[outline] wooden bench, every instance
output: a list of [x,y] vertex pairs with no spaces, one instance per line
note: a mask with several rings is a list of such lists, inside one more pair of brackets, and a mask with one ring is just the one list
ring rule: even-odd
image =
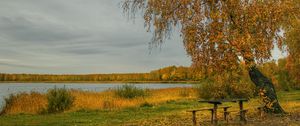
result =
[[213,121],[213,117],[214,109],[212,108],[203,108],[201,109],[187,110],[187,112],[191,112],[192,114],[192,121],[194,126],[198,125],[197,124],[196,116],[196,112],[200,111],[204,111],[207,110],[211,111],[211,116],[212,114],[211,119],[211,121]]
[[[187,110],[187,112],[191,112],[192,113],[192,117],[193,125],[196,125],[197,124],[196,117],[196,112],[200,111],[204,111],[207,110],[211,111],[211,123],[213,123],[214,119],[215,121],[213,114],[214,116],[214,108],[203,108],[201,109]],[[231,106],[221,106],[217,108],[219,109],[223,109],[224,111],[224,118],[228,123],[228,113],[227,115],[228,108],[233,107]]]
[[[218,121],[217,116],[218,105],[222,104],[224,102],[234,102],[239,104],[239,110],[241,110],[237,112],[239,112],[240,120],[246,122],[245,115],[245,113],[248,111],[243,109],[243,102],[246,102],[250,99],[243,98],[239,98],[237,99],[220,99],[204,100],[199,100],[199,102],[203,103],[207,103],[212,104],[214,105],[213,110],[213,114],[212,112],[213,116],[212,117],[213,121],[212,119],[213,124],[217,125]],[[228,107],[223,108],[227,110],[224,111],[224,118],[226,118],[225,120],[229,121],[228,120],[228,116],[230,112],[227,111]]]

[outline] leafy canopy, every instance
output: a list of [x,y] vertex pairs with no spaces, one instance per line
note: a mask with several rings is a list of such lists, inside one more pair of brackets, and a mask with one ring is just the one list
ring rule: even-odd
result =
[[[299,79],[300,73],[300,36],[299,37],[300,31],[300,18],[298,18],[291,23],[291,28],[287,31],[286,35],[286,39],[285,44],[287,45],[289,53],[289,55],[287,59],[287,64],[286,66],[288,70],[294,84],[296,84],[293,86],[299,89],[300,89],[300,77]],[[300,5],[300,0],[299,3],[298,5]],[[299,14],[300,16],[300,13]]]
[[206,73],[227,71],[236,70],[242,61],[246,61],[246,66],[251,66],[257,63],[263,63],[271,57],[271,51],[275,44],[282,46],[282,37],[280,34],[282,23],[286,23],[289,16],[292,16],[298,9],[292,6],[292,0],[124,0],[122,7],[124,11],[129,17],[134,18],[137,12],[142,12],[144,16],[145,24],[148,30],[154,30],[153,35],[152,44],[161,44],[167,38],[168,38],[175,27],[179,27],[182,35],[185,48],[188,54],[192,59],[193,65]]

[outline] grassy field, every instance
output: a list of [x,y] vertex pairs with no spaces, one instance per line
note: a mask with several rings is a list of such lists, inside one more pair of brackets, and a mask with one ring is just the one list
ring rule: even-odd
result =
[[[107,109],[101,108],[96,110],[97,106],[91,107],[90,108],[82,106],[78,107],[78,105],[82,105],[88,103],[75,103],[75,107],[65,113],[40,115],[32,113],[30,114],[12,113],[0,116],[0,125],[6,126],[23,125],[89,125],[98,125],[102,126],[121,125],[191,125],[191,114],[186,112],[186,110],[191,109],[205,107],[210,107],[211,105],[196,102],[196,97],[190,95],[194,95],[196,94],[183,95],[182,90],[177,88],[173,89],[162,89],[154,91],[158,95],[149,97],[147,102],[151,104],[142,105],[144,101],[136,100],[130,101],[121,107]],[[248,125],[300,125],[300,101],[300,91],[292,91],[290,92],[279,92],[278,94],[280,102],[283,107],[288,113],[288,114],[282,117],[267,115],[262,119],[257,117],[256,107],[259,106],[259,99],[251,99],[249,102],[245,103],[245,108],[250,110],[247,114],[249,121]],[[209,116],[209,112],[202,112],[198,116],[202,124],[208,124]],[[76,93],[80,96],[85,96],[86,98],[94,95],[98,96],[101,94],[92,94],[85,92]],[[233,110],[238,110],[238,105],[235,103],[227,103],[224,105],[231,105]],[[232,119],[230,125],[238,125],[236,116],[232,116]],[[133,101],[137,104],[126,106],[126,105]],[[218,118],[223,118],[220,113]],[[220,124],[227,124],[224,122],[220,122]],[[165,96],[165,100],[161,98]],[[88,105],[93,105],[90,102]],[[86,93],[84,95],[80,93]]]

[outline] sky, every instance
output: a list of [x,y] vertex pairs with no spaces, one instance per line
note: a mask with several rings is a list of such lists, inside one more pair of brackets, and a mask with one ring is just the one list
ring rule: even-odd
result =
[[[177,32],[173,34],[171,39],[166,41],[161,47],[149,49],[149,43],[153,34],[145,31],[143,18],[138,18],[134,21],[128,19],[122,12],[120,5],[121,0],[0,0],[0,73],[29,73],[52,74],[77,74],[100,73],[126,73],[147,72],[164,67],[173,65],[182,66],[190,66],[192,60],[186,54],[183,45],[182,40]],[[275,58],[282,57],[282,54],[275,50],[274,53]]]

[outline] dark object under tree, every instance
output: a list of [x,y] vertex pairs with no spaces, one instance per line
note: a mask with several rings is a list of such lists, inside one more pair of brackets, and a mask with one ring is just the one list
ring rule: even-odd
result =
[[252,66],[249,71],[249,75],[253,83],[256,85],[258,92],[264,103],[264,107],[263,110],[268,113],[285,113],[281,106],[280,106],[273,83],[265,76],[258,70],[256,66]]

